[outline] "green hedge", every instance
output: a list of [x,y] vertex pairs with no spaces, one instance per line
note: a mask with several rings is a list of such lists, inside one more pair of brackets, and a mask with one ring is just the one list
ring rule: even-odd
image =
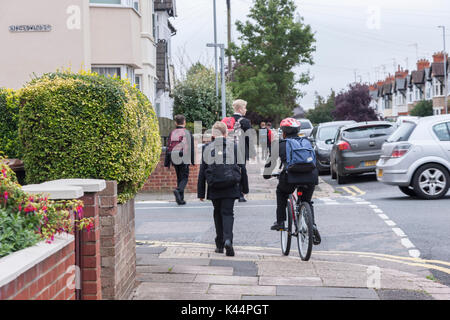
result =
[[160,159],[161,145],[156,115],[148,99],[138,90],[123,80],[86,73],[75,74],[64,72],[58,72],[45,75],[32,81],[20,91],[19,137],[22,144],[27,183],[40,183],[45,181],[63,178],[95,178],[118,181],[119,203],[123,203],[133,197],[142,187]]
[[2,153],[9,158],[19,158],[20,156],[18,133],[18,116],[19,110],[17,94],[12,90],[4,89],[0,88],[0,154]]

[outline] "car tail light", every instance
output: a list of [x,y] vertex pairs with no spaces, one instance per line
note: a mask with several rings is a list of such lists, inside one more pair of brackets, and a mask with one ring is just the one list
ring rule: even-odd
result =
[[407,144],[402,144],[404,145],[399,145],[394,148],[392,152],[390,157],[393,158],[400,158],[404,156],[410,149],[411,145]]
[[347,150],[351,150],[350,144],[349,143],[345,141],[342,141],[337,144],[337,145],[339,149],[340,150],[342,151]]

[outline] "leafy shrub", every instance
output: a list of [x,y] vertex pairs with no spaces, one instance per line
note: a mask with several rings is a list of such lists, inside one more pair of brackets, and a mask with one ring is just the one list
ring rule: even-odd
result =
[[161,146],[156,115],[148,99],[138,90],[125,81],[116,78],[106,77],[84,72],[77,74],[66,72],[58,72],[45,75],[33,80],[22,89],[19,94],[21,103],[19,122],[19,135],[23,148],[23,158],[25,165],[27,183],[36,183],[63,178],[94,178],[117,181],[119,194],[118,201],[124,203],[135,195],[142,187],[159,161]]
[[74,228],[90,230],[93,226],[93,218],[83,218],[83,205],[81,201],[61,201],[57,202],[49,200],[45,197],[37,195],[31,196],[24,192],[18,183],[14,173],[4,162],[0,157],[0,258],[11,253],[31,246],[42,240],[49,242],[53,241],[56,234],[67,232],[72,232]]
[[417,105],[411,110],[410,114],[411,116],[415,116],[422,117],[431,116],[434,114],[433,111],[433,103],[432,101],[422,100],[417,103]]
[[0,151],[6,156],[10,158],[19,158],[20,156],[19,150],[18,127],[18,115],[19,111],[18,100],[17,96],[13,90],[4,89],[0,88]]
[[[186,118],[186,122],[202,121],[203,128],[210,128],[214,123],[222,118],[221,97],[216,97],[215,88],[215,75],[214,70],[208,68],[198,63],[190,68],[187,73],[186,79],[178,83],[175,87],[173,95],[174,97],[174,114],[183,114]],[[231,89],[226,87],[226,111],[228,115],[232,114],[232,103],[233,99]]]

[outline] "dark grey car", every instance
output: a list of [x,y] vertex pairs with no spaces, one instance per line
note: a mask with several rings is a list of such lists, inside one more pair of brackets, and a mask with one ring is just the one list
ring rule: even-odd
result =
[[381,155],[381,150],[383,144],[395,130],[393,123],[381,121],[371,121],[369,122],[362,122],[342,127],[337,133],[335,138],[328,143],[333,142],[330,158],[330,169],[332,178],[337,180],[338,184],[344,184],[347,176],[352,175],[376,171],[376,165]]
[[312,132],[309,138],[314,148],[316,155],[317,162],[316,163],[318,169],[320,173],[324,173],[329,172],[330,168],[330,155],[332,147],[332,141],[336,136],[338,130],[341,126],[352,124],[357,122],[354,121],[336,121],[330,122],[322,123],[315,127]]

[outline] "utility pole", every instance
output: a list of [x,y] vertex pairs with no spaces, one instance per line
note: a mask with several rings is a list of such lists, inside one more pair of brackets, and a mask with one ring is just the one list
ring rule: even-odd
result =
[[213,6],[214,26],[214,41],[215,61],[215,81],[216,97],[220,96],[219,95],[218,78],[218,62],[217,43],[217,27],[216,8],[216,0],[213,0]]
[[220,56],[221,64],[221,93],[222,113],[222,118],[226,118],[226,94],[225,77],[225,73],[224,69],[225,65],[225,45],[223,44],[208,43],[206,47],[211,47],[220,48],[221,50],[221,58]]
[[[228,49],[230,48],[231,40],[231,0],[226,0],[227,6],[227,25],[228,45]],[[232,58],[230,54],[228,57],[228,70],[229,76],[231,75],[232,63]]]
[[443,29],[443,33],[444,59],[444,92],[445,100],[444,98],[445,103],[444,107],[447,115],[448,113],[448,90],[447,71],[447,65],[448,57],[446,51],[446,27],[444,26],[440,26],[438,27]]

